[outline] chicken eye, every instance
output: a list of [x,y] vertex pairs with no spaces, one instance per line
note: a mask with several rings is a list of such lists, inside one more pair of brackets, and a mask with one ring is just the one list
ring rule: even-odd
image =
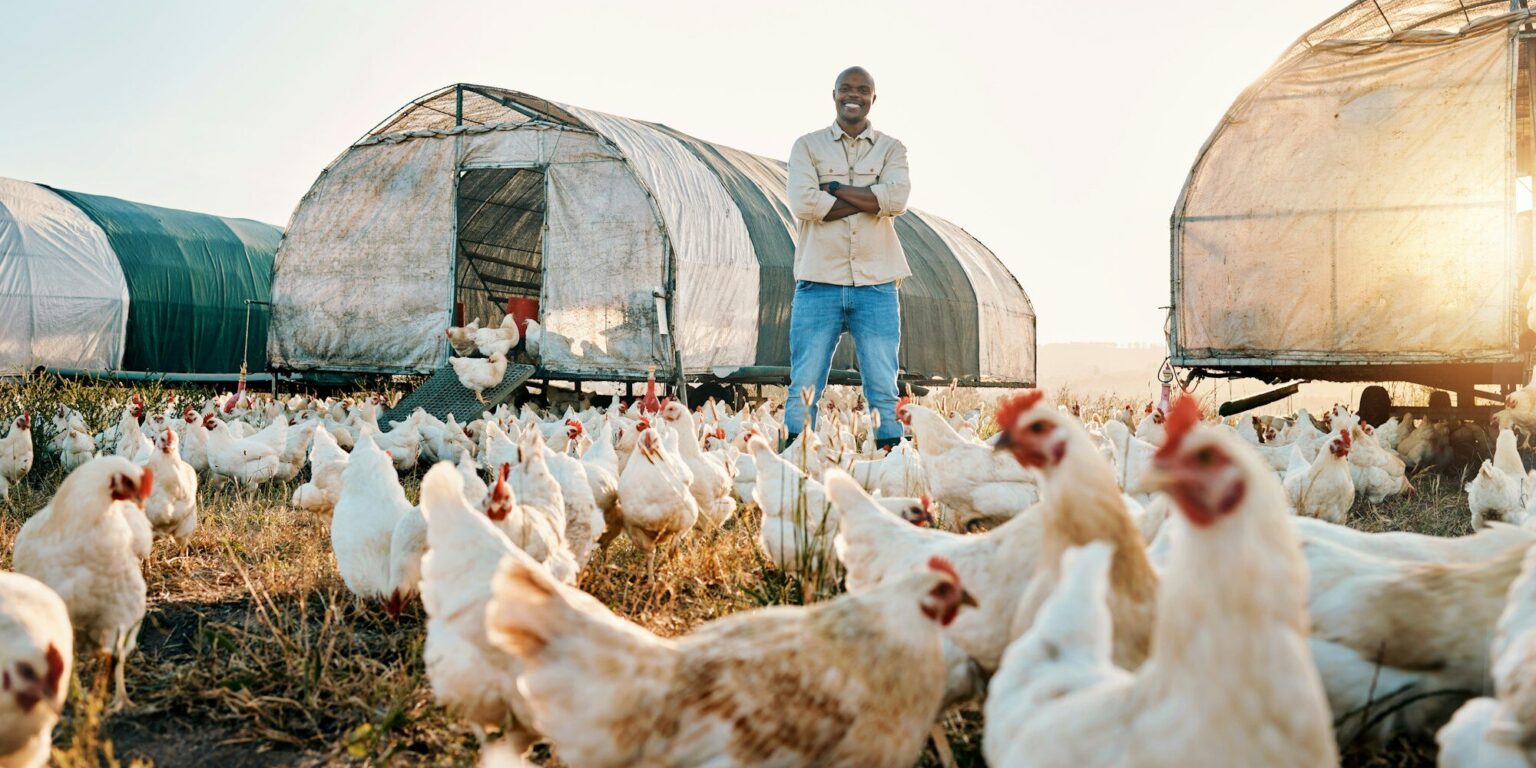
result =
[[1043,434],[1048,430],[1048,426],[1046,422],[1042,421],[1036,421],[1029,427],[1030,431],[1036,434]]
[[1202,449],[1195,454],[1195,459],[1198,464],[1208,466],[1214,463],[1216,459],[1215,451],[1210,446]]

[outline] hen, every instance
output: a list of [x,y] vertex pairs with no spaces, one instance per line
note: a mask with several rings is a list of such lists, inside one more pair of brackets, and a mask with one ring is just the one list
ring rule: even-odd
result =
[[503,353],[497,353],[486,359],[479,358],[457,357],[450,358],[450,362],[460,383],[474,393],[478,401],[484,404],[483,390],[492,389],[499,385],[505,376],[508,361]]
[[0,480],[12,485],[21,481],[32,467],[34,456],[30,415],[23,411],[13,422],[7,435],[0,439]]
[[469,356],[474,354],[477,348],[475,340],[476,334],[480,329],[478,317],[465,326],[451,326],[444,332],[451,347],[458,356]]
[[632,456],[619,478],[618,493],[625,531],[635,545],[649,552],[659,541],[674,539],[691,529],[699,516],[698,504],[690,489],[692,477],[688,466],[666,450],[656,429],[646,429],[640,433]]
[[172,537],[178,545],[184,546],[197,525],[197,501],[198,479],[196,471],[179,456],[179,437],[175,431],[166,430],[156,439],[156,449],[144,466],[152,472],[154,478],[153,491],[143,507],[156,537]]
[[1306,471],[1298,473],[1288,472],[1282,484],[1287,501],[1298,515],[1322,519],[1341,526],[1347,522],[1349,510],[1355,500],[1355,487],[1350,470],[1349,457],[1351,446],[1350,431],[1342,430],[1326,444],[1326,450],[1320,450]]
[[41,768],[47,764],[50,753],[51,735],[65,704],[73,659],[73,637],[68,608],[55,592],[35,579],[20,574],[0,572],[0,764],[9,768]]
[[467,506],[459,473],[451,464],[439,463],[426,473],[421,486],[421,509],[427,522],[428,550],[422,561],[420,592],[428,618],[423,658],[435,699],[475,727],[483,742],[486,729],[507,729],[519,753],[535,736],[528,725],[533,721],[516,683],[522,668],[518,660],[490,643],[487,633],[486,607],[491,598],[492,580],[503,558],[524,556],[485,516]]
[[1163,573],[1151,654],[1134,677],[1110,664],[1110,623],[1102,603],[1086,605],[1075,598],[1102,596],[1106,555],[1080,550],[1069,565],[1086,570],[1066,580],[1073,587],[1048,604],[1029,632],[1011,646],[989,688],[984,749],[989,764],[1015,766],[1142,766],[1231,765],[1314,767],[1338,764],[1327,703],[1307,648],[1306,573],[1288,517],[1280,483],[1265,461],[1236,433],[1199,426],[1181,434],[1171,429],[1144,484],[1171,494],[1181,515],[1171,522],[1171,563]]
[[740,613],[705,624],[679,640],[662,639],[618,617],[584,593],[562,586],[526,559],[508,558],[497,575],[485,625],[494,643],[521,658],[526,668],[519,681],[539,730],[553,742],[563,762],[587,767],[735,765],[908,767],[916,761],[942,701],[946,672],[940,633],[972,599],[948,563],[936,558],[921,572],[906,574],[883,587],[807,607],[778,607]]
[[[1000,407],[996,418],[1001,429],[996,449],[1041,474],[1043,500],[1037,507],[1044,527],[1034,572],[1011,622],[1010,641],[1026,632],[1040,603],[1049,595],[1059,577],[1060,559],[1065,549],[1099,540],[1116,545],[1109,598],[1114,627],[1114,660],[1122,667],[1135,670],[1146,658],[1154,624],[1158,579],[1147,557],[1145,542],[1135,524],[1109,466],[1104,463],[1079,421],[1046,403],[1040,390],[1029,390],[1007,399]],[[1181,398],[1161,425],[1169,442],[1183,435],[1199,421],[1200,414],[1192,398]]]
[[345,584],[353,594],[366,600],[387,600],[396,587],[392,582],[391,565],[393,535],[402,516],[413,510],[398,480],[389,456],[375,445],[370,435],[364,434],[353,451],[342,474],[342,488],[335,507],[331,525],[331,540],[338,568]]
[[245,486],[254,486],[265,482],[276,476],[280,461],[279,448],[264,440],[234,437],[228,425],[210,413],[204,417],[204,426],[208,433],[207,456],[210,471],[215,475],[225,477]]
[[1492,523],[1471,536],[1445,537],[1398,531],[1371,533],[1314,519],[1297,517],[1292,522],[1305,543],[1316,541],[1328,542],[1361,553],[1383,558],[1410,561],[1442,563],[1483,562],[1513,548],[1524,549],[1536,541],[1536,532],[1512,525]]
[[691,413],[681,402],[671,401],[660,412],[661,418],[678,432],[679,457],[688,468],[692,478],[689,486],[700,512],[700,518],[711,529],[719,527],[734,513],[736,505],[731,496],[733,485],[729,469],[719,456],[704,453],[699,441],[698,430]]
[[962,528],[978,525],[994,526],[1007,521],[1038,500],[1039,495],[1034,476],[1010,457],[995,452],[986,444],[964,441],[941,415],[923,406],[909,403],[899,408],[899,415],[913,430],[932,499],[957,517]]
[[338,444],[330,431],[319,426],[314,432],[309,458],[311,474],[309,481],[295,490],[292,504],[297,508],[320,515],[330,516],[341,493],[343,472],[347,466],[349,456]]
[[512,314],[503,315],[500,325],[476,329],[473,334],[474,347],[484,356],[488,358],[499,354],[505,357],[517,346],[521,339],[516,319]]
[[112,660],[115,688],[112,710],[119,710],[128,705],[124,681],[124,663],[134,649],[146,608],[146,587],[140,563],[150,555],[153,534],[142,507],[154,488],[153,471],[115,456],[93,459],[66,477],[47,506],[27,520],[16,537],[13,554],[14,571],[34,578],[53,589],[66,604],[73,627]]

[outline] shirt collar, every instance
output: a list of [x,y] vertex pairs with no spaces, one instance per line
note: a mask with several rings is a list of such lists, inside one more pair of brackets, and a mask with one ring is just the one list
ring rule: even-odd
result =
[[[867,140],[874,144],[876,133],[871,121],[866,127],[858,136],[851,137],[856,141],[862,139]],[[831,139],[835,142],[841,140],[846,134],[839,123],[834,122],[829,129]]]

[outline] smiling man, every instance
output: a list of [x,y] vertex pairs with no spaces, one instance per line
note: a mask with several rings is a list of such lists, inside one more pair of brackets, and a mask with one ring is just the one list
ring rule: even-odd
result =
[[886,449],[898,443],[903,429],[895,413],[900,332],[899,283],[911,273],[892,221],[905,211],[910,185],[905,147],[897,140],[872,128],[868,115],[876,99],[874,78],[862,67],[851,67],[838,74],[832,95],[836,114],[835,124],[800,137],[791,151],[788,172],[788,196],[799,226],[794,271],[796,282],[790,322],[791,387],[785,416],[791,442],[805,426],[807,411],[797,393],[812,388],[815,394],[810,412],[812,423],[841,333],[850,332],[854,342],[866,400],[881,415],[876,444]]

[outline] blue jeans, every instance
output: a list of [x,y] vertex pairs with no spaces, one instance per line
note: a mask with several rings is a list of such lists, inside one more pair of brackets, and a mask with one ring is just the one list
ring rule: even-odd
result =
[[847,330],[854,341],[866,401],[871,409],[880,414],[880,426],[876,434],[877,441],[895,442],[902,436],[902,426],[896,417],[898,357],[900,338],[900,302],[896,282],[866,286],[845,286],[797,280],[792,306],[790,330],[791,381],[786,410],[786,426],[791,433],[798,434],[805,428],[806,410],[799,393],[807,388],[815,390],[810,423],[815,425],[815,408],[826,385],[832,362],[841,334]]

